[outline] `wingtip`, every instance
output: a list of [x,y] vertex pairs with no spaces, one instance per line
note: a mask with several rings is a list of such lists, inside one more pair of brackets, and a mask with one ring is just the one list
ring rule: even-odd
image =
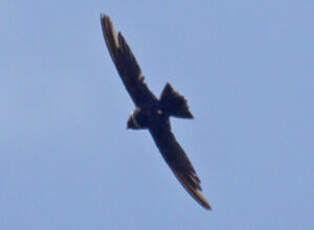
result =
[[209,204],[206,199],[200,191],[201,190],[197,190],[196,192],[195,190],[195,194],[197,199],[196,199],[199,203],[200,205],[201,203],[201,206],[210,211],[212,210],[211,206]]
[[179,180],[181,184],[186,190],[194,199],[196,201],[204,208],[208,210],[210,210],[212,209],[204,195],[202,194],[201,189],[202,191],[200,184],[198,183],[194,184],[194,185],[187,181],[185,177],[177,171],[174,171],[174,173],[178,180]]
[[102,13],[100,13],[100,20],[102,27],[105,27],[106,21],[110,21],[110,19],[106,14]]
[[206,202],[206,203],[202,205],[206,210],[211,211],[212,211],[212,207]]
[[109,18],[109,16],[105,15],[107,14],[101,13],[100,14],[101,21],[102,20],[106,18]]
[[184,185],[184,187],[197,202],[204,208],[209,211],[213,210],[212,209],[210,205],[206,199],[203,194],[202,194],[200,189],[192,189],[186,185]]
[[111,21],[109,16],[103,13],[100,13],[100,20],[102,25],[105,26],[105,24],[111,24]]

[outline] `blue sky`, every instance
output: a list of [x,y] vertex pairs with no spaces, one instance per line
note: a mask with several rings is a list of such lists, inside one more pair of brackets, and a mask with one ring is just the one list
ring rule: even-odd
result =
[[[314,225],[314,78],[314,1],[225,1],[134,1],[109,0],[99,1],[25,1],[5,0],[0,2],[1,53],[0,58],[0,229],[14,230],[21,229],[191,229],[286,229],[312,229]],[[203,191],[213,208],[211,212],[202,209],[181,187],[163,160],[147,131],[126,130],[126,121],[134,107],[119,78],[104,43],[99,20],[100,13],[106,13],[111,17],[117,29],[122,31],[136,56],[151,89],[158,96],[167,81],[177,90],[186,96],[195,120],[172,119],[172,126],[178,140],[184,148],[202,180]]]

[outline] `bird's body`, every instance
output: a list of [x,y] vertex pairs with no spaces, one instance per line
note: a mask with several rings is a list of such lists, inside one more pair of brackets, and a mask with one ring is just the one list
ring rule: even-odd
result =
[[170,121],[170,116],[182,118],[194,118],[188,107],[187,102],[184,97],[174,90],[168,82],[164,88],[159,99],[150,91],[144,81],[144,77],[141,72],[140,68],[132,52],[121,33],[116,33],[109,17],[105,15],[101,15],[101,22],[105,40],[109,51],[113,61],[123,82],[125,87],[135,104],[136,108],[127,122],[127,127],[133,129],[148,129],[163,157],[177,178],[186,190],[190,193],[192,197],[206,209],[212,209],[201,192],[200,181],[193,167],[184,151],[175,138],[171,130]]

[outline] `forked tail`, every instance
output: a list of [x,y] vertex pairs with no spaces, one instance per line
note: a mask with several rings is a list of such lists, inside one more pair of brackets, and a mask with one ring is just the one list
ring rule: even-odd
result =
[[163,90],[159,100],[162,107],[165,112],[166,112],[171,116],[182,118],[193,118],[192,114],[189,110],[186,99],[181,95],[173,89],[169,83],[167,83]]

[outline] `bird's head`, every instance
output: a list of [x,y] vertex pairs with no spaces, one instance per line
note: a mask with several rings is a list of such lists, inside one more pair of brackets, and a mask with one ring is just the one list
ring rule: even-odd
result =
[[127,122],[127,128],[130,129],[143,129],[148,128],[149,116],[148,114],[147,116],[147,111],[143,111],[139,108],[136,108],[130,116]]

